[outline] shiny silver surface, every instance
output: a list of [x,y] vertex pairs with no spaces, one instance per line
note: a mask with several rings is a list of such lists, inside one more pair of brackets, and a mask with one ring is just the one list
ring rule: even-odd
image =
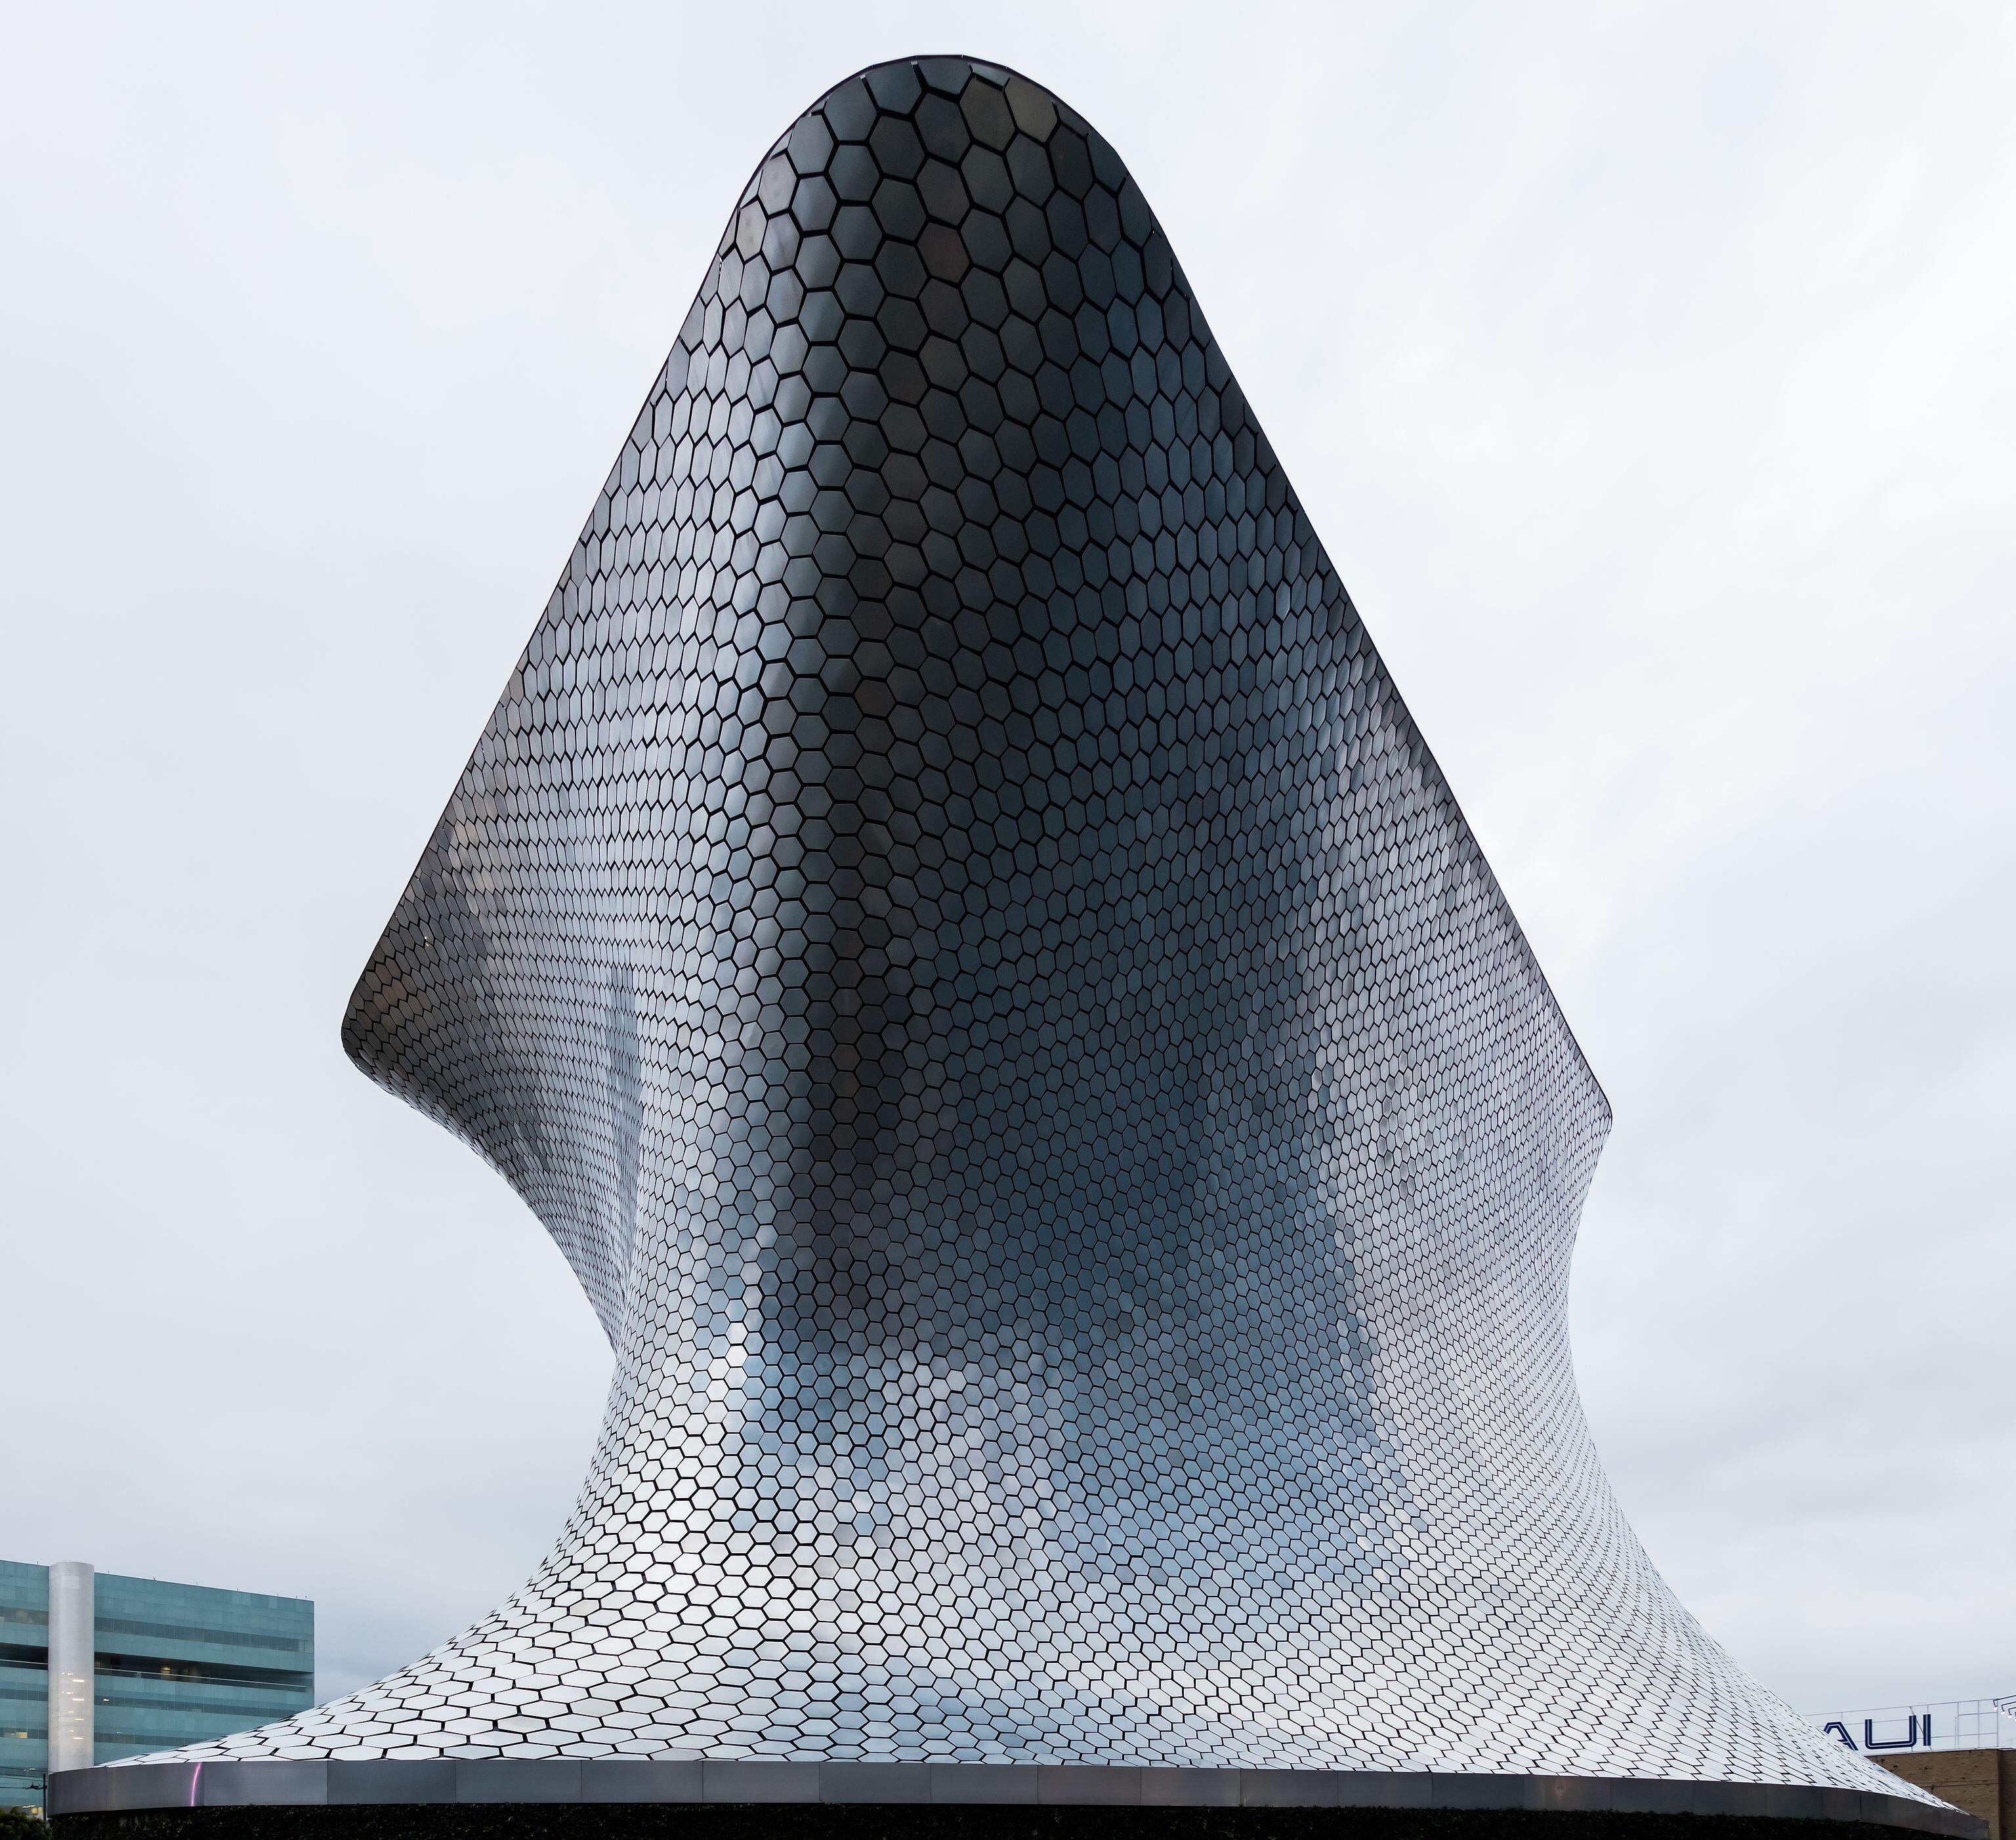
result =
[[1120,158],[1057,98],[995,67],[944,58],[879,66],[823,98],[761,162],[548,605],[351,1001],[344,1041],[361,1068],[475,1146],[538,1213],[576,1271],[617,1356],[605,1424],[578,1507],[538,1575],[483,1622],[383,1681],[294,1719],[182,1753],[192,1759],[824,1759],[1692,1779],[1928,1798],[1846,1752],[1744,1676],[1672,1597],[1621,1516],[1584,1428],[1565,1331],[1573,1233],[1610,1114],[1489,870]]

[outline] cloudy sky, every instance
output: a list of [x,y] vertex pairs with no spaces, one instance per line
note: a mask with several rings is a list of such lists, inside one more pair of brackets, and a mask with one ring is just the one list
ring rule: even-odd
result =
[[354,1687],[448,1636],[522,1579],[558,1529],[594,1436],[608,1359],[585,1302],[535,1222],[472,1155],[352,1071],[337,1046],[338,1014],[698,284],[725,211],[766,144],[830,81],[881,56],[958,49],[1016,65],[1071,99],[1126,157],[1530,933],[1618,1116],[1584,1223],[1573,1305],[1579,1375],[1599,1443],[1634,1524],[1683,1598],[1759,1676],[1808,1709],[2016,1691],[2016,977],[2010,963],[2016,798],[2016,33],[2006,7],[1849,1],[1319,6],[391,5],[67,6],[11,13],[0,124],[0,622],[8,657],[0,924],[0,1555],[314,1597],[326,1694]]

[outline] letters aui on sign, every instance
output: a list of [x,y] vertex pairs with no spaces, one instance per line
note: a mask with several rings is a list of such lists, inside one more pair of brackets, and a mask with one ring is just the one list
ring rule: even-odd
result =
[[1898,1719],[1864,1718],[1860,1720],[1859,1741],[1846,1722],[1839,1719],[1828,1721],[1822,1729],[1851,1750],[1872,1752],[1928,1748],[1933,1746],[1933,1720],[1929,1711],[1924,1714],[1908,1713]]

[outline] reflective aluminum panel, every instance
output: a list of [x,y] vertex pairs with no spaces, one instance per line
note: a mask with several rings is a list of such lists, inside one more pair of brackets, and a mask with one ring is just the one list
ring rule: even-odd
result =
[[369,1689],[189,1757],[704,1756],[1531,1772],[1828,1784],[1910,1794],[1750,1682],[1675,1601],[1623,1520],[1583,1424],[1565,1330],[1572,1238],[1610,1113],[1492,875],[1216,344],[1154,216],[1114,149],[1053,95],[1002,69],[942,58],[881,65],[838,86],[793,125],[750,180],[673,348],[351,1004],[343,1039],[360,1067],[477,1147],[550,1229],[605,1326],[617,1358],[605,1425],[577,1509],[538,1575],[481,1624]]

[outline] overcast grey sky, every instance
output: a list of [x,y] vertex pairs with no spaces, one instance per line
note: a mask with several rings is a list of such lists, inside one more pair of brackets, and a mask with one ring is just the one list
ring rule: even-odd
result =
[[1763,1680],[1809,1709],[2016,1690],[2016,1449],[2008,1345],[2016,1315],[2016,981],[2009,952],[2016,788],[2015,16],[2003,5],[1730,3],[1366,5],[394,5],[16,6],[0,27],[0,331],[5,900],[0,903],[0,1554],[315,1597],[326,1694],[416,1656],[518,1583],[556,1532],[592,1443],[608,1360],[585,1302],[535,1222],[471,1154],[351,1071],[337,1041],[340,1008],[617,450],[749,168],[830,82],[878,57],[955,49],[1016,65],[1070,99],[1128,160],[1521,917],[1618,1115],[1584,1224],[1572,1304],[1579,1375],[1599,1443],[1637,1530],[1685,1601]]

